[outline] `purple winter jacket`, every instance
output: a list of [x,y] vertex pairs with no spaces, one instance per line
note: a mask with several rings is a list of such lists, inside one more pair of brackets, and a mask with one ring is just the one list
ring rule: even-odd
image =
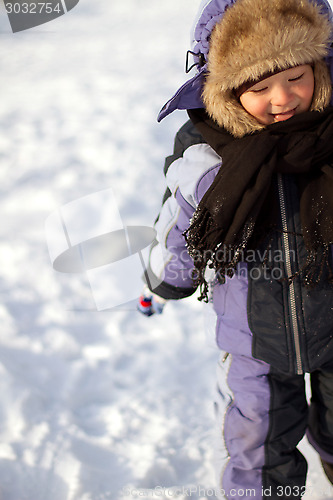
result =
[[[281,209],[281,232],[270,243],[270,252],[264,244],[250,259],[239,264],[236,274],[222,285],[212,278],[211,298],[217,316],[216,329],[216,340],[219,347],[226,352],[254,357],[264,361],[277,371],[289,374],[300,374],[320,369],[333,371],[333,287],[325,283],[313,289],[306,288],[298,278],[291,283],[280,278],[296,271],[305,263],[307,255],[301,232],[297,184],[293,175],[277,174],[275,181]],[[188,227],[192,216],[199,202],[213,181],[221,165],[221,159],[205,141],[191,123],[187,122],[176,135],[173,155],[166,159],[165,170],[168,189],[164,197],[162,208],[155,226],[158,236],[158,243],[151,249],[149,274],[150,288],[165,299],[178,299],[191,295],[195,290],[192,278],[193,262],[187,252],[183,233]],[[197,66],[197,74],[182,86],[175,95],[162,109],[159,116],[160,120],[176,109],[186,109],[203,107],[200,97],[203,77],[206,69],[205,60],[209,47],[209,36],[216,22],[221,19],[226,8],[233,0],[207,0],[202,2],[194,34],[194,60]],[[328,3],[323,0],[317,1],[332,19],[332,14]],[[330,52],[327,62],[333,76],[333,51]]]

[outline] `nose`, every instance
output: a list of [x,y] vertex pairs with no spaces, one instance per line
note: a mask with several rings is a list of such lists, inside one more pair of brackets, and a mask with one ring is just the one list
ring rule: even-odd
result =
[[286,86],[282,84],[278,84],[274,86],[272,94],[271,101],[272,106],[277,106],[281,107],[285,106],[291,102],[293,98],[293,93],[291,89],[290,89]]

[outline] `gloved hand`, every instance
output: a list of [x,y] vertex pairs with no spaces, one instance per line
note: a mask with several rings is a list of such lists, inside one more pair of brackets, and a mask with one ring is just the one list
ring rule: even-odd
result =
[[162,314],[163,310],[166,303],[166,300],[153,293],[149,290],[147,286],[145,286],[142,294],[139,299],[137,307],[138,311],[147,316],[150,316],[154,314]]

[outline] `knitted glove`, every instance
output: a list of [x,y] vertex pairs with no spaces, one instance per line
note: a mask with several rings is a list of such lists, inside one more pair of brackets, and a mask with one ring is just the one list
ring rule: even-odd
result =
[[162,314],[163,310],[166,303],[166,300],[153,293],[145,286],[142,294],[139,299],[137,306],[138,311],[148,317],[154,314]]

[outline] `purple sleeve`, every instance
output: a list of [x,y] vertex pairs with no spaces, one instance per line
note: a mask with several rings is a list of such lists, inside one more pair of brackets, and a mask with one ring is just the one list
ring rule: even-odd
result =
[[[181,148],[180,154],[171,157],[166,173],[166,178],[168,189],[158,218],[155,224],[157,235],[156,241],[151,250],[150,254],[148,272],[149,281],[148,286],[153,292],[166,299],[179,299],[193,294],[197,287],[193,277],[194,263],[188,254],[184,235],[184,231],[189,227],[191,219],[200,199],[212,182],[221,164],[221,158],[205,143],[197,142],[193,144],[188,144],[185,148]],[[193,139],[193,131],[186,130],[187,136]]]
[[[160,236],[160,242],[152,248],[148,272],[150,280],[150,287],[153,292],[166,299],[180,299],[191,295],[195,292],[196,288],[195,284],[192,279],[193,262],[187,252],[185,239],[183,233],[188,228],[194,209],[184,198],[178,188],[175,197],[171,197],[164,203],[157,226],[165,224],[165,219],[171,222],[162,246],[163,237]],[[159,233],[159,226],[157,230]]]

